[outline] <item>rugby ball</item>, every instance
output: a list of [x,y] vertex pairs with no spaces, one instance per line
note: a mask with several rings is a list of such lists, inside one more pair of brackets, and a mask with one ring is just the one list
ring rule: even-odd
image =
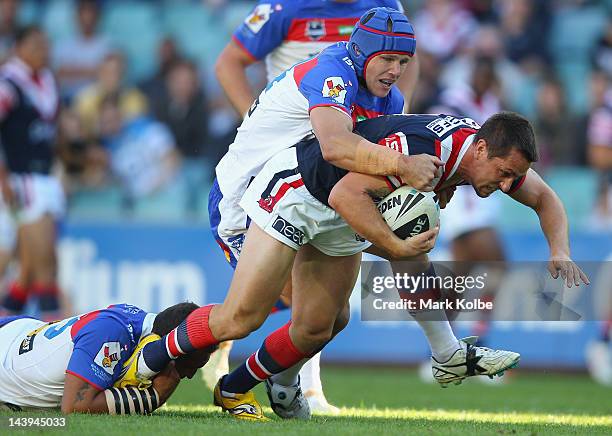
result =
[[384,219],[397,236],[403,239],[417,235],[426,231],[434,227],[439,224],[440,209],[433,192],[422,192],[408,186],[402,186],[387,196],[378,203],[378,208]]

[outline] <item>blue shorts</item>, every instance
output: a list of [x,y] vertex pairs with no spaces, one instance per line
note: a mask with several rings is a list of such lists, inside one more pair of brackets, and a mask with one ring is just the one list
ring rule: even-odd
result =
[[34,317],[23,315],[15,315],[17,316],[0,317],[0,328],[4,326],[13,321],[20,319],[35,319]]

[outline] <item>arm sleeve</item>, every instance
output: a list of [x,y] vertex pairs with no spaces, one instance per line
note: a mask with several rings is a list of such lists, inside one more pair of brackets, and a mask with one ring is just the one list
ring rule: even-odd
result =
[[264,0],[256,5],[252,12],[248,15],[244,21],[233,34],[232,39],[254,60],[260,60],[281,44],[287,33],[290,22],[290,18],[291,8],[284,2],[279,2],[271,3]]
[[[309,111],[316,107],[323,106],[328,106],[337,108],[351,116],[351,107],[355,99],[358,89],[358,85],[356,76],[349,66],[338,65],[340,68],[334,68],[334,65],[326,65],[319,63],[304,76],[299,85],[299,89],[303,96],[308,100],[309,106]],[[299,66],[295,69],[298,70]]]
[[97,389],[102,390],[109,388],[120,375],[123,361],[129,357],[129,345],[131,340],[126,328],[117,320],[106,318],[94,320],[81,329],[74,339],[74,348],[66,372],[71,374],[89,383]]

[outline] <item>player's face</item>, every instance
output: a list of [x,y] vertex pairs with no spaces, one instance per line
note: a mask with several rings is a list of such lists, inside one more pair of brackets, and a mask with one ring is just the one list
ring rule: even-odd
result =
[[187,356],[182,356],[176,360],[176,369],[181,378],[186,378],[191,379],[196,373],[198,369],[202,367],[208,362],[211,352],[207,349],[203,349],[201,350],[197,350],[191,353]]
[[367,88],[372,94],[378,97],[386,97],[390,91],[392,86],[399,78],[405,69],[410,59],[409,55],[391,54],[383,53],[372,58],[366,67],[365,76]]
[[487,150],[485,145],[481,152],[476,151],[476,159],[469,180],[478,196],[483,197],[487,197],[499,189],[505,192],[509,191],[514,181],[520,177],[526,174],[531,164],[525,159],[521,153],[514,149],[505,157],[487,157]]

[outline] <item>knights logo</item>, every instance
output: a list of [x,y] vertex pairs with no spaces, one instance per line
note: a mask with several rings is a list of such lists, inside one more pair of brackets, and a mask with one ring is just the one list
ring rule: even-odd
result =
[[115,367],[121,358],[121,354],[122,348],[119,342],[108,342],[104,343],[98,352],[94,360],[95,363],[104,369],[104,371],[111,375],[113,374]]
[[309,39],[313,41],[317,41],[326,35],[325,22],[320,20],[312,20],[307,22],[305,34]]
[[347,86],[341,77],[336,76],[334,77],[329,77],[325,79],[322,91],[322,95],[329,98],[333,99],[337,103],[344,104],[345,99],[347,91]]
[[272,4],[258,4],[255,8],[251,14],[247,17],[244,23],[253,33],[258,33],[265,24],[265,23],[269,21],[272,10]]

